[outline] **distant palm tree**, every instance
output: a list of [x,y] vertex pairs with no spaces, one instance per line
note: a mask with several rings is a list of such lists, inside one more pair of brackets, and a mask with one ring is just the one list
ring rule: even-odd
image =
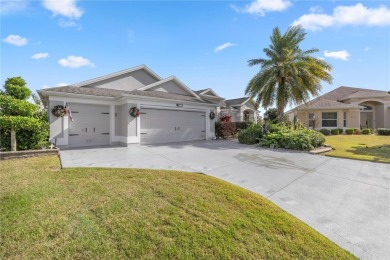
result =
[[276,104],[279,117],[281,120],[284,115],[284,110],[288,104],[293,104],[297,105],[305,102],[309,99],[310,95],[317,96],[322,87],[320,81],[325,81],[331,84],[332,80],[330,73],[332,69],[331,65],[319,58],[312,57],[311,54],[320,51],[317,49],[301,50],[299,45],[305,38],[306,33],[301,26],[291,26],[283,36],[278,27],[274,28],[271,38],[271,45],[263,50],[268,59],[253,59],[248,61],[249,66],[260,65],[261,69],[250,81],[245,91],[245,93],[256,99],[256,102],[262,105],[265,109]]

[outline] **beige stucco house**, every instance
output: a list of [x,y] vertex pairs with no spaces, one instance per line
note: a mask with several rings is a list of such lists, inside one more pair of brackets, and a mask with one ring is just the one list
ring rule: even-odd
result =
[[309,128],[320,129],[325,128],[329,129],[336,128],[356,128],[360,129],[365,128],[390,128],[390,91],[383,91],[342,86],[314,99],[287,112],[291,121],[295,114],[299,121]]
[[[123,144],[149,144],[201,140],[211,139],[215,137],[215,122],[219,119],[224,108],[220,108],[225,99],[221,97],[211,89],[205,89],[197,91],[192,90],[173,75],[164,79],[144,65],[139,66],[70,85],[39,90],[38,92],[43,103],[48,106],[50,129],[50,141],[63,148],[72,147]],[[236,111],[238,120],[244,121],[244,115],[252,116],[255,112],[247,101],[243,100],[239,102],[230,104],[232,109]],[[56,114],[59,112],[67,110],[65,114]]]

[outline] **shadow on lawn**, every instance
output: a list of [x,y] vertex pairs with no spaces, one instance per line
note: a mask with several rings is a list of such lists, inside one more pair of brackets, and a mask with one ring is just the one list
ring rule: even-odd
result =
[[372,146],[363,145],[359,146],[350,147],[353,148],[345,151],[358,155],[362,155],[373,156],[372,160],[378,162],[385,162],[390,163],[390,145],[382,145]]

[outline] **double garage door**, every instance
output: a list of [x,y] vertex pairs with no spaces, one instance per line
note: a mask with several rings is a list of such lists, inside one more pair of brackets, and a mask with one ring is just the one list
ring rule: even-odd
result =
[[91,146],[108,145],[110,140],[109,133],[109,106],[99,105],[79,104],[75,104],[69,103],[69,107],[72,113],[74,121],[69,120],[69,146],[74,147]]
[[141,144],[145,144],[164,143],[186,141],[202,140],[206,139],[206,125],[205,112],[189,111],[167,110],[142,108],[141,111]]
[[[149,144],[164,143],[186,141],[202,140],[206,139],[206,120],[204,112],[190,111],[166,110],[160,109],[142,108],[140,117],[141,127],[141,144]],[[73,147],[110,145],[109,120],[109,106],[84,104],[69,103],[69,105],[74,121],[69,121],[69,146]]]

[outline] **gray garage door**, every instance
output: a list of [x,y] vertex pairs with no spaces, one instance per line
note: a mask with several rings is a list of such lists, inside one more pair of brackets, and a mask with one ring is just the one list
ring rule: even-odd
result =
[[205,113],[203,112],[183,111],[171,110],[151,109],[143,108],[141,116],[141,143],[146,144],[175,142],[186,141],[203,140],[206,138]]
[[69,106],[72,112],[72,115],[74,119],[74,123],[69,120],[69,146],[74,147],[88,146],[107,145],[109,144],[109,106],[98,105],[80,104],[76,104],[70,103]]

